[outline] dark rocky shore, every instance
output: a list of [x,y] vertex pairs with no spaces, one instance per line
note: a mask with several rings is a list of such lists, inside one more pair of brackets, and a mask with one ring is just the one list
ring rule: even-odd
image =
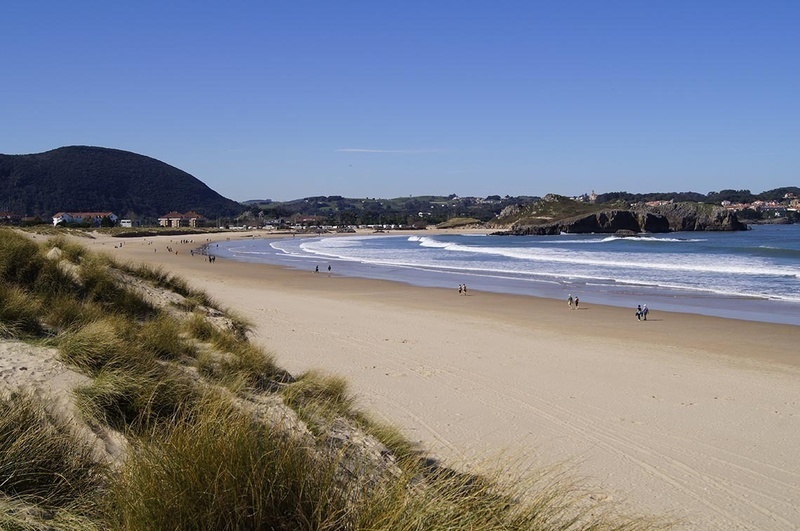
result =
[[494,235],[555,235],[563,233],[583,234],[588,233],[606,233],[637,234],[642,232],[659,233],[682,231],[736,231],[747,230],[747,225],[739,221],[735,213],[720,207],[697,203],[673,203],[657,206],[635,206],[630,209],[610,209],[586,215],[572,217],[548,223],[532,224],[515,224],[508,230],[495,232]]

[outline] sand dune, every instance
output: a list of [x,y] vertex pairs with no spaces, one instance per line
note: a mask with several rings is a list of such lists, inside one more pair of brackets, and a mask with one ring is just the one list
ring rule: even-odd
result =
[[[524,466],[546,466],[562,463],[610,496],[641,511],[668,514],[684,522],[683,529],[795,529],[800,525],[800,327],[730,320],[653,310],[647,323],[639,323],[627,309],[598,306],[582,299],[582,310],[572,311],[561,301],[474,292],[465,297],[452,290],[413,287],[385,281],[346,278],[219,260],[212,264],[188,252],[206,238],[195,236],[194,244],[178,244],[175,237],[121,240],[101,236],[87,244],[127,260],[155,263],[187,279],[255,323],[255,339],[277,354],[278,362],[294,374],[314,367],[346,376],[364,408],[402,427],[407,435],[450,463],[461,464],[502,452]],[[169,245],[179,254],[165,252]]]

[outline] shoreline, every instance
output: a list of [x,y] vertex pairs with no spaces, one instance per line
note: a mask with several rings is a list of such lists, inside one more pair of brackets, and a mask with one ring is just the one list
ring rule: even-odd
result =
[[[338,274],[344,276],[395,281],[415,286],[452,288],[466,281],[472,289],[488,292],[523,295],[565,301],[570,293],[579,296],[584,302],[633,310],[637,303],[647,303],[651,309],[681,313],[800,326],[800,300],[788,300],[702,289],[693,290],[665,285],[629,283],[624,279],[612,281],[578,277],[555,278],[517,275],[513,272],[463,269],[453,270],[446,268],[420,266],[404,263],[379,265],[368,262],[307,254],[294,250],[288,253],[271,249],[270,242],[281,241],[275,238],[258,237],[233,239],[220,245],[217,255],[235,260],[260,264],[271,264],[301,270],[313,269],[315,265],[331,263]],[[404,239],[410,236],[417,238],[425,237],[432,238],[450,233],[428,230],[425,235],[403,231],[394,235],[382,234],[378,236]],[[325,240],[327,236],[311,235],[310,240]],[[364,232],[356,237],[368,237],[372,235]],[[291,242],[290,249],[299,244]]]
[[[102,235],[83,244],[123,260],[150,263],[182,277],[254,323],[253,340],[274,353],[278,364],[295,374],[314,368],[345,376],[363,409],[401,428],[407,436],[449,463],[472,463],[499,453],[519,457],[520,466],[547,467],[559,462],[637,511],[667,514],[686,521],[686,529],[769,528],[800,525],[800,451],[794,441],[800,430],[800,402],[795,398],[800,369],[800,327],[653,310],[647,322],[637,322],[630,309],[584,303],[580,310],[569,310],[564,301],[475,291],[460,297],[454,289],[418,287],[390,281],[362,279],[221,259],[212,264],[189,251],[206,242],[179,244],[180,238],[163,236],[122,240]],[[251,235],[230,233],[210,236],[210,242]],[[179,254],[164,251],[168,244]]]

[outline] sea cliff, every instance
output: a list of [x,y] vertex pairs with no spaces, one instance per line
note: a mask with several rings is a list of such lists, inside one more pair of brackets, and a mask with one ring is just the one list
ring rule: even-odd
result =
[[493,233],[497,235],[553,235],[563,233],[638,233],[642,232],[657,233],[680,231],[730,231],[747,230],[747,226],[738,220],[736,214],[721,207],[699,203],[672,203],[658,206],[636,205],[629,209],[610,209],[588,214],[575,216],[555,221],[540,223],[517,222],[507,230]]

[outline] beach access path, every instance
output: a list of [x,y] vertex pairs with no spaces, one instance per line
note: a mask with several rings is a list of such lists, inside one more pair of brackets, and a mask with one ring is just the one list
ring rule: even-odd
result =
[[122,239],[99,235],[83,244],[125,260],[155,264],[185,279],[254,323],[254,340],[276,355],[277,362],[295,375],[314,368],[346,377],[362,409],[397,426],[448,464],[465,467],[500,455],[523,468],[562,465],[601,494],[641,512],[666,515],[682,522],[678,529],[798,529],[800,518],[800,327],[661,312],[652,307],[647,322],[638,322],[631,309],[600,306],[582,298],[579,310],[569,310],[565,301],[471,291],[463,297],[454,289],[421,288],[387,281],[360,279],[218,259],[214,264],[191,252],[207,239],[254,237],[253,232],[187,236],[195,242],[180,245],[180,236]]

